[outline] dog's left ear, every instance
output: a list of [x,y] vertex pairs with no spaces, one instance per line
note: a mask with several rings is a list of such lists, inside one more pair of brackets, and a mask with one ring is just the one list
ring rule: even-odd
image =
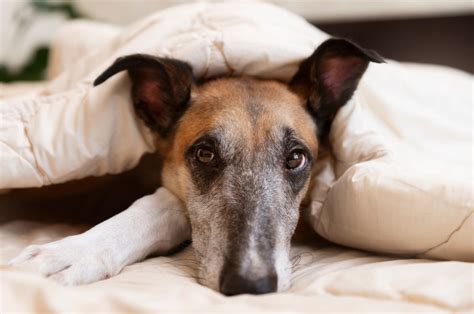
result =
[[101,84],[117,73],[123,71],[127,71],[132,82],[132,98],[136,113],[145,123],[148,127],[162,136],[166,136],[173,127],[189,105],[191,89],[194,84],[194,80],[191,66],[183,61],[167,58],[161,58],[149,55],[139,54],[135,54],[119,58],[94,81],[94,86]]
[[302,62],[297,73],[290,82],[290,87],[296,92],[304,97],[307,101],[308,109],[316,120],[318,131],[318,135],[322,140],[328,135],[331,124],[339,108],[343,106],[352,96],[357,86],[360,79],[368,66],[369,62],[374,62],[379,63],[384,62],[383,58],[373,51],[364,49],[353,43],[344,39],[333,38],[323,42],[309,58]]

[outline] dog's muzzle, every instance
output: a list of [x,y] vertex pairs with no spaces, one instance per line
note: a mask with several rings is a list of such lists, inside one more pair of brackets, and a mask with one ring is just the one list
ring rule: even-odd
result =
[[231,271],[227,271],[221,275],[220,285],[219,288],[221,293],[228,296],[232,296],[242,294],[263,294],[267,293],[276,292],[278,287],[278,280],[277,275],[274,270],[266,276],[257,279],[253,278],[248,278],[244,275]]

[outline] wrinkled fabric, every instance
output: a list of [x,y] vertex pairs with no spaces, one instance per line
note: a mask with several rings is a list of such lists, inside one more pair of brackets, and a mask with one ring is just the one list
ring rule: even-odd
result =
[[23,270],[5,267],[6,261],[16,255],[25,245],[52,241],[79,232],[83,229],[66,225],[36,224],[18,221],[0,226],[0,309],[1,313],[14,312],[57,313],[72,312],[84,313],[89,312],[172,312],[176,313],[193,312],[207,313],[212,312],[286,312],[293,313],[385,311],[398,312],[422,311],[427,312],[468,312],[473,310],[472,289],[472,276],[474,269],[472,263],[415,259],[399,259],[376,255],[340,247],[318,240],[303,241],[294,245],[291,253],[293,268],[292,284],[289,291],[258,296],[246,295],[226,297],[198,283],[196,259],[190,247],[172,256],[153,258],[128,266],[117,276],[85,286],[64,287],[53,281]]
[[[133,113],[130,100],[130,84],[124,72],[97,88],[93,88],[92,81],[119,56],[135,53],[144,53],[181,59],[191,64],[197,78],[207,78],[225,74],[244,74],[277,79],[288,79],[296,70],[299,61],[310,54],[327,36],[298,17],[274,6],[261,4],[219,4],[211,5],[203,3],[172,8],[153,15],[121,31],[110,26],[87,22],[76,22],[60,31],[57,39],[53,41],[50,75],[57,77],[33,93],[3,98],[0,104],[0,143],[1,147],[0,160],[1,167],[0,189],[8,188],[42,186],[90,176],[121,172],[135,166],[142,155],[154,149],[150,133]],[[10,88],[2,84],[2,89]],[[1,91],[0,95],[9,93]]]
[[[145,53],[181,59],[191,64],[197,78],[208,78],[226,74],[244,74],[273,79],[288,80],[295,72],[299,63],[329,36],[292,14],[272,5],[243,3],[211,4],[198,3],[164,10],[123,29],[107,25],[82,21],[74,23],[60,30],[52,48],[51,80],[28,89],[12,85],[0,85],[0,189],[43,186],[91,176],[122,172],[135,166],[143,154],[154,150],[151,133],[134,114],[130,99],[130,83],[125,73],[119,74],[94,89],[91,82],[119,56],[135,53]],[[354,97],[337,115],[330,134],[333,155],[321,160],[306,215],[316,231],[331,241],[348,246],[373,251],[422,257],[468,261],[474,261],[473,227],[472,128],[472,76],[457,70],[436,66],[406,64],[389,61],[385,64],[370,64]]]
[[443,259],[474,261],[473,176],[473,127],[472,76],[460,71],[438,66],[407,64],[400,64],[393,61],[383,65],[371,65],[361,81],[359,90],[354,100],[340,110],[331,131],[330,139],[334,152],[334,160],[322,168],[313,192],[314,198],[307,215],[319,234],[337,243],[373,251]]

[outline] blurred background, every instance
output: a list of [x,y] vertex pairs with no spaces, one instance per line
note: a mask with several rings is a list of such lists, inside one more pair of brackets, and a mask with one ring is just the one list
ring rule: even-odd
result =
[[[388,58],[404,61],[443,64],[474,73],[474,24],[474,0],[286,0],[269,0],[300,15],[319,28],[333,35],[347,37],[365,46],[376,50]],[[58,28],[69,20],[78,18],[89,19],[121,25],[129,24],[155,11],[179,4],[197,1],[173,0],[0,0],[0,82],[8,82],[22,80],[44,80],[48,59],[48,49],[51,39]]]

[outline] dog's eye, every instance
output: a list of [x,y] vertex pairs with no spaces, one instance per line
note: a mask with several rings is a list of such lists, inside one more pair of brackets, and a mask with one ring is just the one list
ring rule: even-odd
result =
[[304,167],[306,163],[306,157],[303,151],[298,149],[297,150],[293,150],[288,156],[286,160],[286,168],[290,170],[296,170],[300,169]]
[[205,164],[209,163],[213,160],[215,156],[213,152],[211,150],[202,148],[198,148],[196,152],[196,159],[200,162]]

